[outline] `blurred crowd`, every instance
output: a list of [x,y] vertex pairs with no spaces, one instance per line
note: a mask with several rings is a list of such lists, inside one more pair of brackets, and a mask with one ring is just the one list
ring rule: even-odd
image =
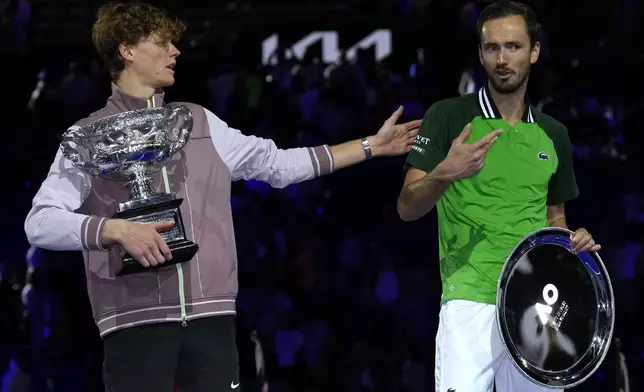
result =
[[[265,359],[264,374],[270,391],[383,391],[416,392],[433,390],[434,340],[438,319],[440,288],[435,213],[412,224],[399,221],[395,203],[402,184],[404,157],[373,160],[329,176],[277,190],[255,181],[234,183],[232,201],[239,257],[238,336],[243,385],[257,385],[258,357]],[[101,346],[85,294],[82,258],[74,252],[53,252],[29,248],[21,228],[32,198],[52,162],[60,135],[67,127],[103,105],[109,92],[109,79],[91,51],[42,55],[27,51],[14,55],[21,60],[0,76],[4,123],[1,162],[7,169],[3,177],[3,246],[0,287],[0,374],[4,373],[4,390],[71,391],[101,391]],[[373,134],[398,105],[404,105],[403,121],[422,117],[426,109],[438,99],[473,92],[486,81],[477,64],[475,39],[467,28],[451,38],[467,55],[454,56],[446,73],[445,58],[431,46],[419,47],[411,61],[374,63],[372,51],[362,51],[356,60],[324,65],[312,52],[302,59],[278,57],[277,64],[263,67],[251,62],[214,57],[205,62],[179,59],[177,85],[167,91],[167,99],[197,102],[245,133],[273,139],[282,148],[340,142]],[[644,98],[632,91],[644,81],[633,58],[608,57],[610,45],[595,36],[583,50],[557,52],[544,42],[544,60],[535,67],[530,82],[530,100],[535,106],[567,125],[572,141],[581,196],[567,207],[571,227],[586,226],[602,246],[601,256],[610,271],[617,300],[616,335],[630,370],[631,391],[644,387],[640,373],[644,349],[637,310],[642,308],[644,209],[642,134],[638,119],[644,107]],[[596,375],[576,391],[617,391],[619,353],[613,350]],[[472,10],[464,6],[460,14],[465,27],[470,25]],[[630,87],[620,88],[627,74]]]

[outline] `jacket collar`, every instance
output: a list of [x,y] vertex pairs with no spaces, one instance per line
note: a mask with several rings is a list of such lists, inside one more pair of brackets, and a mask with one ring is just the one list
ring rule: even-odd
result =
[[107,103],[108,105],[112,104],[120,111],[127,111],[141,109],[151,106],[157,107],[163,105],[164,95],[164,91],[161,89],[157,89],[154,95],[148,99],[141,98],[130,95],[125,92],[113,82],[111,83],[112,94],[109,98]]
[[[478,95],[479,107],[481,111],[482,116],[486,119],[502,119],[502,117],[494,102],[488,89],[488,85],[486,85],[478,90]],[[524,112],[522,117],[522,121],[528,123],[535,123],[535,122],[531,105],[526,94],[525,103],[526,103]]]

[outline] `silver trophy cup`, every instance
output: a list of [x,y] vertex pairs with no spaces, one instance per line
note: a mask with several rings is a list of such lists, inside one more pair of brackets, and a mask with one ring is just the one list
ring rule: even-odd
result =
[[510,254],[502,270],[498,285],[496,305],[496,322],[507,354],[519,371],[536,384],[554,389],[568,389],[580,384],[589,378],[600,366],[608,351],[612,338],[615,318],[614,297],[610,280],[604,265],[597,252],[571,253],[570,231],[559,228],[546,228],[535,231],[524,238]]
[[[62,137],[61,148],[63,155],[76,167],[87,174],[117,181],[125,181],[125,186],[129,189],[130,200],[119,204],[117,213],[113,217],[140,223],[167,221],[175,222],[173,227],[160,233],[172,253],[172,260],[163,265],[189,261],[198,250],[198,246],[186,238],[180,207],[183,200],[170,193],[157,193],[152,190],[152,175],[162,167],[172,156],[183,148],[187,142],[193,125],[192,114],[186,106],[165,106],[125,112],[100,119],[80,127],[68,130]],[[126,254],[117,275],[123,275],[150,270],[140,265],[131,255]]]

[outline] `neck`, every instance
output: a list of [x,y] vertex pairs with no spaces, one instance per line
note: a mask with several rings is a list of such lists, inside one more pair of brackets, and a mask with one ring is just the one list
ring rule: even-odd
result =
[[525,110],[525,101],[526,87],[527,83],[524,82],[522,86],[518,88],[515,92],[508,94],[503,94],[498,92],[488,83],[488,89],[493,100],[500,114],[509,124],[513,125],[519,122],[521,119]]
[[145,84],[141,83],[140,79],[135,77],[126,70],[124,70],[116,82],[116,85],[127,94],[137,98],[146,99],[146,100],[154,96],[155,92],[155,88]]

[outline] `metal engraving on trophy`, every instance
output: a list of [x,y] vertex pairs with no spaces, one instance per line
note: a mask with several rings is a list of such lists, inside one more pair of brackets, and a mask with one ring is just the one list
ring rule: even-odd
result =
[[[129,191],[129,200],[119,203],[115,217],[139,223],[148,223],[164,221],[174,222],[173,228],[159,232],[173,254],[172,260],[163,265],[167,265],[189,261],[197,252],[199,246],[187,239],[180,209],[183,199],[178,198],[172,193],[158,193],[153,190],[153,174],[169,161],[171,157],[182,149],[188,141],[193,124],[192,114],[186,106],[163,106],[126,112],[100,119],[80,127],[70,129],[63,136],[61,147],[62,153],[76,167],[90,175],[117,181],[125,181],[124,185]],[[141,266],[131,255],[125,255],[117,276],[145,271],[151,269]]]

